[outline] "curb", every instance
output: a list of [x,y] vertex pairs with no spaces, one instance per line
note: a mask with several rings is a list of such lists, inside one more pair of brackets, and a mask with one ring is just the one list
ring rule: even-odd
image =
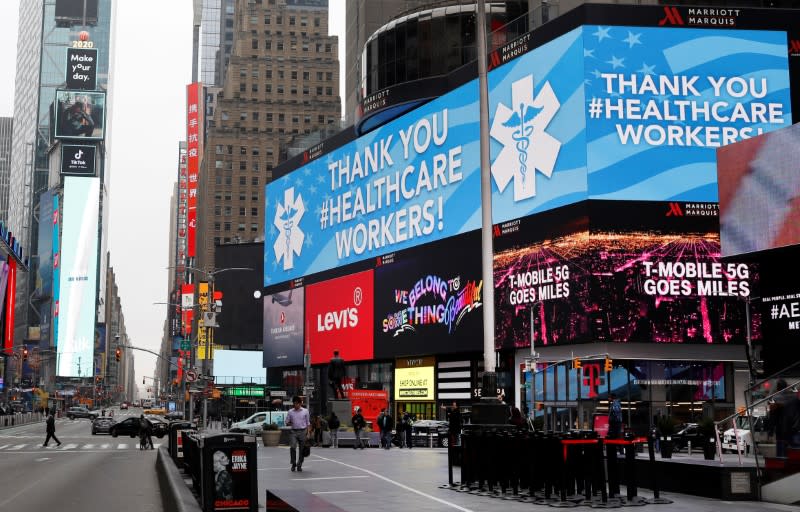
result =
[[202,509],[187,485],[184,481],[182,475],[170,456],[167,448],[162,446],[158,450],[156,465],[156,470],[165,511],[166,510],[178,512],[202,512]]

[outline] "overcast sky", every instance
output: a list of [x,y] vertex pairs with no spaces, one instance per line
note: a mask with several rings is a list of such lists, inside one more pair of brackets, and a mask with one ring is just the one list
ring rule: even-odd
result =
[[[110,216],[108,248],[116,275],[127,330],[133,345],[159,351],[167,306],[151,304],[167,299],[167,278],[170,195],[176,179],[178,142],[185,138],[185,88],[191,79],[192,0],[116,0],[118,4],[114,66],[114,89],[112,98],[109,141],[110,163]],[[0,0],[0,17],[6,29],[0,32],[0,46],[5,63],[15,62],[19,0]],[[0,74],[0,116],[13,116],[14,72]],[[332,14],[331,32],[339,35],[340,61],[344,50],[344,0],[330,0]],[[141,351],[135,354],[137,379],[154,374],[155,356]]]

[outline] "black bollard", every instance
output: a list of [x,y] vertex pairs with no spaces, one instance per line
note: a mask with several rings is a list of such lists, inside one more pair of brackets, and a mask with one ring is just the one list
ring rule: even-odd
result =
[[674,501],[660,497],[660,492],[658,478],[658,472],[655,466],[655,442],[657,434],[657,430],[654,426],[650,431],[648,437],[648,450],[650,469],[652,480],[651,484],[653,491],[653,498],[645,500],[648,504],[670,504]]
[[617,444],[606,444],[607,474],[608,472],[608,494],[610,498],[618,497],[620,493],[619,478],[619,471],[617,459]]

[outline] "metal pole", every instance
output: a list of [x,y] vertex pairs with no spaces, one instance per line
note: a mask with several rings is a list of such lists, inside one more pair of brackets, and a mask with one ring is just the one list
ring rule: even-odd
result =
[[483,296],[483,308],[484,370],[482,399],[496,400],[497,378],[495,371],[495,315],[493,269],[492,215],[490,157],[487,64],[486,60],[487,42],[485,5],[483,1],[477,1],[477,48],[479,87],[480,149],[481,179],[481,210],[482,226],[481,237]]

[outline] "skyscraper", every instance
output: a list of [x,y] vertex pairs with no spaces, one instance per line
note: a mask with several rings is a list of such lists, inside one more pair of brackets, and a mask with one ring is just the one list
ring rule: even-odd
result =
[[[198,268],[213,268],[214,244],[250,241],[262,238],[264,227],[264,213],[261,207],[264,186],[272,177],[272,169],[286,158],[287,146],[292,137],[308,134],[338,122],[340,115],[338,80],[337,37],[328,35],[328,6],[325,0],[273,0],[256,3],[245,0],[236,0],[231,53],[208,133],[199,189],[198,214]],[[220,52],[224,51],[224,34]]]
[[0,220],[4,220],[8,218],[9,187],[10,182],[11,148],[12,138],[13,118],[9,117],[0,117]]

